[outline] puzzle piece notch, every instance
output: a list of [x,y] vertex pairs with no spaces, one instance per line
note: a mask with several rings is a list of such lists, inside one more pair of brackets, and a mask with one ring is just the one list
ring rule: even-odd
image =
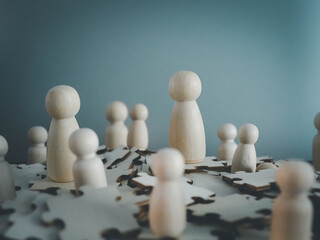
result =
[[246,220],[250,220],[265,219],[266,217],[265,213],[271,213],[272,205],[273,200],[266,198],[260,199],[258,200],[254,197],[250,195],[244,194],[234,194],[223,197],[216,197],[214,202],[206,204],[198,204],[187,207],[192,212],[192,216],[198,217],[207,218],[211,215],[217,220],[232,224],[236,224],[242,222]]
[[[133,206],[121,205],[115,200],[120,197],[119,193],[115,187],[111,187],[96,189],[85,186],[80,188],[83,195],[78,197],[73,197],[71,194],[67,195],[63,194],[47,201],[49,212],[43,214],[43,219],[46,223],[50,223],[57,219],[59,219],[64,222],[65,228],[60,233],[60,237],[63,239],[102,239],[102,235],[111,230],[116,230],[122,234],[127,235],[133,234],[134,235],[138,234],[140,230],[139,226],[133,216],[133,214],[138,210],[133,210]],[[95,219],[95,224],[88,224],[88,219]]]

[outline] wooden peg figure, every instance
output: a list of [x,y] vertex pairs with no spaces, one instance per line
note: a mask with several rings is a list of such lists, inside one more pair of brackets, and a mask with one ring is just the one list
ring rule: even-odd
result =
[[0,135],[0,203],[2,203],[6,201],[7,200],[14,199],[16,196],[15,188],[14,179],[12,171],[10,164],[5,161],[5,155],[7,154],[8,150],[8,144],[5,138],[4,137]]
[[271,240],[310,240],[312,235],[311,231],[312,227],[313,207],[307,193],[313,184],[314,180],[314,172],[312,166],[305,162],[299,161],[292,161],[279,166],[276,177],[277,183],[281,190],[281,194],[276,199],[273,205],[271,223]]
[[239,132],[239,136],[238,134],[240,144],[238,146],[234,154],[232,162],[231,170],[232,174],[238,171],[255,172],[257,160],[256,159],[256,152],[254,144],[257,142],[259,136],[259,132],[257,127],[253,124],[247,123],[240,127]]
[[151,193],[150,200],[149,213],[150,227],[155,235],[162,238],[165,237],[175,238],[179,237],[184,230],[186,225],[186,210],[182,187],[180,182],[180,178],[183,174],[184,170],[184,162],[183,155],[175,149],[170,148],[166,148],[159,151],[154,157],[152,164],[152,168],[153,172],[157,178],[157,182]]
[[147,126],[145,122],[148,116],[148,110],[146,106],[142,104],[137,104],[132,107],[132,108],[130,112],[130,116],[132,120],[128,135],[128,140],[127,140],[129,148],[136,147],[140,150],[146,150],[148,146],[148,131]]
[[107,182],[106,175],[103,163],[99,157],[97,157],[96,152],[100,143],[96,134],[93,130],[86,128],[82,128],[72,133],[69,140],[69,145],[72,152],[77,156],[77,160],[74,162],[73,169],[74,180],[76,189],[82,186],[87,185],[91,186],[95,188],[100,188],[107,187]]
[[35,126],[31,128],[30,128],[27,135],[28,139],[31,143],[31,145],[28,149],[27,156],[27,160],[28,164],[38,163],[42,163],[46,162],[46,158],[47,150],[45,143],[46,142],[48,137],[48,133],[46,129],[44,127],[40,126]]
[[178,149],[184,156],[186,163],[194,163],[201,162],[205,158],[206,152],[205,132],[202,118],[196,99],[200,96],[202,88],[201,82],[197,74],[190,71],[179,71],[172,76],[169,83],[169,92],[171,97],[176,101],[174,105],[170,121],[169,138],[169,147]]
[[47,145],[47,167],[48,177],[52,180],[58,182],[68,182],[73,181],[73,175],[72,170],[73,164],[76,159],[76,157],[71,151],[69,147],[69,138],[72,133],[79,128],[75,115],[77,114],[80,108],[80,99],[76,90],[69,86],[62,85],[51,88],[47,94],[45,103],[47,112],[51,115],[52,119],[49,131]]
[[237,147],[237,145],[234,140],[237,136],[237,129],[233,124],[229,123],[222,124],[224,125],[219,126],[218,131],[217,133],[219,138],[221,139],[221,143],[218,148],[218,160],[232,160],[234,154]]
[[313,152],[313,165],[316,171],[320,171],[320,113],[319,113],[315,116],[314,120],[314,124],[318,132],[315,136],[313,140],[312,150]]
[[110,123],[106,130],[106,135],[105,144],[108,150],[109,149],[114,149],[121,145],[123,146],[127,146],[128,129],[124,123],[128,115],[128,110],[125,104],[124,103],[119,101],[115,101],[115,102],[110,103],[107,108],[106,115],[107,118]]

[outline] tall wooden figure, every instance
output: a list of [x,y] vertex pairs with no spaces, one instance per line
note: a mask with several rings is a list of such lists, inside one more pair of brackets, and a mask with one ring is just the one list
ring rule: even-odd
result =
[[271,240],[307,240],[311,239],[311,235],[313,211],[313,206],[307,195],[307,193],[313,184],[314,180],[314,172],[311,166],[305,162],[292,161],[280,166],[277,172],[277,183],[281,190],[281,193],[274,202],[272,211],[271,228]]
[[186,163],[196,163],[201,162],[205,158],[206,152],[205,132],[202,118],[196,99],[200,96],[202,88],[200,79],[196,73],[189,71],[179,71],[172,76],[169,83],[169,92],[172,98],[176,101],[174,105],[170,121],[169,138],[169,147],[178,149],[184,156]]
[[184,231],[186,224],[186,208],[185,206],[183,192],[180,179],[184,171],[184,160],[182,154],[174,149],[166,148],[161,150],[156,154],[152,163],[152,168],[153,172],[157,178],[157,182],[152,191],[149,204],[150,204],[149,214],[150,226],[155,235],[162,238],[164,237],[177,238]]
[[313,154],[313,165],[316,171],[320,171],[320,113],[319,113],[315,116],[314,120],[314,124],[318,132],[315,136],[313,140],[313,144],[312,148]]
[[49,178],[54,181],[61,182],[68,182],[73,181],[73,175],[72,170],[73,164],[76,159],[76,157],[71,151],[69,147],[69,138],[72,133],[79,128],[75,115],[77,114],[80,108],[80,99],[76,90],[69,86],[62,85],[51,88],[47,94],[45,103],[47,111],[52,117],[51,125],[50,125],[47,144],[47,170]]
[[0,203],[2,203],[10,199],[14,199],[16,196],[15,188],[14,179],[12,171],[10,164],[5,161],[5,155],[7,154],[8,150],[8,144],[6,140],[3,136],[0,135]]
[[131,120],[132,118],[132,123],[131,123],[128,135],[127,144],[129,148],[136,147],[140,150],[146,150],[148,146],[148,131],[147,126],[145,122],[148,116],[148,111],[147,107],[143,104],[135,104],[131,109],[130,114]]
[[106,129],[106,133],[105,144],[107,148],[108,149],[114,149],[121,145],[123,146],[127,146],[128,129],[124,123],[128,115],[128,110],[125,104],[124,103],[119,101],[117,101],[110,103],[107,108],[106,115],[106,116],[109,122],[110,123]]

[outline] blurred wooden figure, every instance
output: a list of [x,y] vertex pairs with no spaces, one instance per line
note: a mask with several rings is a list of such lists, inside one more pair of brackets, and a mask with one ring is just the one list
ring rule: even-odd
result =
[[48,133],[46,129],[44,127],[40,126],[35,126],[31,128],[30,128],[27,135],[28,139],[31,143],[31,145],[28,149],[27,154],[27,162],[28,164],[39,163],[45,163],[46,161],[47,147],[46,149],[45,142],[46,142],[48,137]]
[[237,129],[233,124],[229,123],[222,124],[224,125],[219,126],[218,131],[217,133],[219,138],[221,139],[221,143],[218,148],[218,160],[232,160],[234,154],[237,147],[237,145],[234,140],[237,136]]
[[106,116],[109,122],[110,123],[106,129],[106,133],[105,144],[108,150],[109,149],[114,149],[121,145],[123,146],[127,146],[128,129],[124,122],[126,119],[128,115],[128,110],[126,106],[123,102],[117,101],[110,103],[107,107]]
[[183,192],[180,179],[184,171],[184,162],[183,155],[177,150],[170,148],[166,148],[159,151],[154,157],[152,164],[152,169],[158,181],[152,191],[149,203],[149,215],[150,227],[155,235],[162,238],[165,237],[175,238],[179,237],[184,230],[186,225],[186,208],[185,206]]
[[312,233],[311,234],[312,227],[313,207],[307,193],[313,184],[314,180],[314,172],[311,165],[305,162],[291,161],[280,166],[277,172],[277,183],[281,190],[281,194],[275,199],[272,211],[271,226],[271,240],[307,240],[311,239]]
[[318,132],[315,136],[313,140],[312,150],[313,152],[313,165],[316,171],[320,171],[320,113],[319,113],[315,116],[314,120],[314,124]]
[[129,131],[128,135],[127,144],[129,148],[136,147],[140,150],[146,150],[148,146],[148,131],[147,126],[145,122],[148,116],[148,110],[146,106],[142,104],[136,104],[131,108],[130,115],[132,122]]
[[91,186],[95,188],[100,188],[107,187],[107,182],[106,175],[103,163],[99,157],[97,157],[96,152],[99,145],[99,141],[97,136],[95,132],[88,128],[82,128],[72,133],[69,140],[69,145],[72,152],[77,156],[77,160],[74,162],[73,169],[74,180],[76,189],[82,186],[87,185]]
[[169,134],[169,147],[178,149],[184,156],[186,163],[196,163],[201,162],[205,159],[206,151],[205,132],[202,118],[196,99],[200,96],[202,88],[201,81],[196,73],[189,71],[179,71],[172,76],[169,83],[169,91],[170,95],[175,101],[171,116]]
[[12,171],[10,164],[5,161],[5,155],[7,154],[8,150],[8,144],[5,138],[4,137],[0,135],[0,203],[2,203],[6,201],[7,200],[14,199],[16,196],[15,188],[14,179]]
[[80,99],[76,90],[70,86],[60,85],[49,90],[46,97],[45,103],[47,111],[52,118],[48,136],[47,147],[47,167],[48,177],[52,180],[58,182],[68,182],[73,181],[73,175],[72,170],[73,164],[76,159],[76,157],[71,151],[69,147],[69,138],[72,133],[79,128],[75,115],[77,114],[80,108]]
[[257,141],[259,137],[259,131],[258,129],[255,125],[248,123],[240,127],[239,132],[239,136],[238,134],[240,144],[238,146],[234,154],[232,162],[231,172],[234,173],[238,171],[255,172],[256,168],[257,159],[255,147],[254,145]]

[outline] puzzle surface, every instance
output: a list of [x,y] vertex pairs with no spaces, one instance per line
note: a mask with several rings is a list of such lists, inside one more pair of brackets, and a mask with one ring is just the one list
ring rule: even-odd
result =
[[[47,239],[157,239],[149,228],[148,215],[150,193],[158,180],[152,174],[151,165],[154,151],[140,151],[136,148],[129,149],[121,146],[112,151],[107,151],[104,145],[98,148],[97,154],[104,163],[108,184],[108,188],[98,189],[84,187],[76,194],[73,182],[65,183],[59,183],[48,180],[45,166],[41,164],[25,165],[12,165],[17,193],[17,198],[1,204],[0,213],[0,237],[11,239],[26,239],[30,238]],[[257,239],[268,239],[270,232],[269,225],[273,199],[280,193],[277,189],[270,189],[275,183],[276,170],[263,170],[253,173],[238,172],[230,175],[230,161],[219,161],[214,157],[208,157],[201,163],[186,165],[184,175],[181,179],[185,200],[187,206],[188,220],[186,228],[180,239],[190,240],[195,239]],[[317,179],[310,194],[314,202],[320,203],[320,185]],[[259,157],[257,163],[268,162],[273,162],[272,157]],[[314,218],[319,219],[319,207]],[[241,194],[243,190],[250,190],[245,194]],[[257,194],[262,198],[256,199]],[[255,227],[259,222],[259,228]]]

